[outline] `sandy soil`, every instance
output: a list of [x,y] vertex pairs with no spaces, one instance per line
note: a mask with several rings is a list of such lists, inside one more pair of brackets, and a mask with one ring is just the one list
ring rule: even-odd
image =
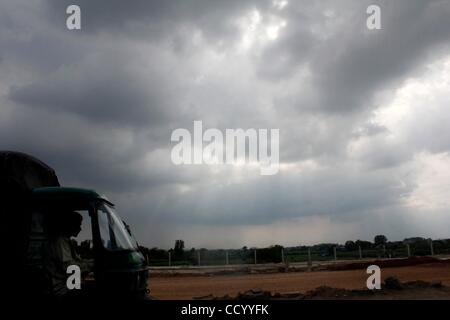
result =
[[[190,299],[209,295],[220,296],[230,295],[235,297],[238,293],[256,288],[279,293],[304,292],[323,286],[327,286],[335,288],[358,289],[366,288],[367,275],[365,269],[358,270],[328,271],[279,273],[263,274],[184,276],[150,276],[150,285],[151,295],[158,299]],[[430,282],[441,282],[445,286],[450,286],[450,264],[429,263],[424,265],[389,268],[382,268],[382,280],[393,275],[403,282],[419,280]],[[406,298],[434,298],[431,293],[423,296],[418,293],[413,293]],[[442,291],[435,298],[446,298],[450,299],[450,291]],[[392,299],[401,297],[393,295]]]

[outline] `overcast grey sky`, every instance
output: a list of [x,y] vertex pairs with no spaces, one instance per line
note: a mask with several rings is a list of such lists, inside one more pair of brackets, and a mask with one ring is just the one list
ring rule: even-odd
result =
[[[86,0],[0,0],[0,149],[17,150],[35,155],[55,168],[63,185],[92,188],[108,196],[131,226],[139,242],[147,246],[170,247],[176,239],[184,239],[187,247],[224,248],[278,244],[292,245],[374,238],[375,234],[385,234],[389,239],[400,240],[409,236],[450,238],[450,0],[335,1],[263,0],[96,1]],[[264,177],[253,166],[174,166],[170,160],[172,130],[179,128],[193,129],[193,120],[202,120],[204,128],[280,128],[280,173]],[[65,10],[70,3],[81,6],[82,30],[67,31]],[[382,30],[368,30],[366,9],[371,3],[381,6]]]

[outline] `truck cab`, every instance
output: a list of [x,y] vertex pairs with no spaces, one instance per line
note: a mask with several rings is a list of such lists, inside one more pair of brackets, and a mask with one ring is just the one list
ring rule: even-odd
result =
[[113,204],[105,197],[92,190],[75,188],[57,187],[34,188],[31,193],[29,216],[26,220],[29,222],[26,245],[25,273],[35,293],[46,294],[51,294],[45,267],[45,258],[42,252],[46,244],[50,239],[52,221],[56,219],[63,219],[66,212],[74,211],[81,214],[84,220],[82,233],[85,238],[84,245],[84,259],[90,259],[93,264],[92,272],[83,280],[81,289],[84,295],[89,296],[93,295],[134,298],[145,298],[148,292],[147,287],[148,276],[147,263],[131,233],[127,225],[117,214]]
[[[55,295],[54,284],[54,274],[49,266],[49,248],[55,244],[54,240],[64,238],[65,250],[70,258],[74,257],[78,259],[66,259],[70,262],[87,262],[89,272],[84,273],[80,290],[74,289],[69,292],[79,297],[94,298],[145,299],[149,298],[147,286],[148,276],[147,263],[131,233],[130,228],[117,214],[114,204],[105,197],[92,190],[86,189],[62,187],[54,169],[34,156],[15,151],[0,151],[0,215],[3,221],[0,234],[5,238],[3,248],[5,260],[3,264],[7,271],[7,275],[2,282],[4,290],[14,299],[26,299],[51,296]],[[73,216],[77,217],[77,225],[82,216],[81,233],[76,232],[80,236],[75,239],[70,240],[70,235],[55,237],[58,223],[60,227],[68,222]],[[61,279],[67,277],[63,266],[60,270]],[[81,242],[73,244],[72,240]]]

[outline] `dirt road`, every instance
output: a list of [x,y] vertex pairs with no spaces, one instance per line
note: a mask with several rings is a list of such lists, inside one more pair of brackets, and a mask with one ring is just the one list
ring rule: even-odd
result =
[[[222,296],[226,295],[235,296],[239,293],[252,289],[257,288],[273,292],[285,293],[292,292],[305,292],[324,285],[336,288],[357,289],[365,288],[368,275],[364,270],[346,270],[341,271],[300,272],[284,273],[238,275],[203,276],[177,276],[163,277],[150,275],[150,287],[152,296],[161,299],[190,299],[207,295]],[[446,286],[450,286],[450,264],[425,264],[423,265],[382,269],[382,280],[392,275],[398,278],[403,282],[421,280],[431,282],[441,282]]]

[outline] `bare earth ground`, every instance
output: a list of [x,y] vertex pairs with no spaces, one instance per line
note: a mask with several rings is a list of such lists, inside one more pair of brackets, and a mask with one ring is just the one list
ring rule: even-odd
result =
[[[368,275],[365,268],[354,270],[330,271],[297,272],[260,274],[202,275],[188,275],[166,274],[159,272],[150,273],[150,286],[151,295],[158,299],[190,299],[212,295],[216,297],[222,297],[226,295],[234,297],[243,292],[256,288],[275,293],[286,293],[299,292],[304,293],[322,286],[326,286],[334,288],[357,289],[366,289],[366,282]],[[372,298],[383,299],[450,299],[450,264],[448,260],[411,266],[381,268],[382,280],[390,276],[394,276],[402,282],[406,282],[420,280],[433,283],[441,282],[444,287],[439,289],[431,288],[425,288],[418,290],[387,291]]]

